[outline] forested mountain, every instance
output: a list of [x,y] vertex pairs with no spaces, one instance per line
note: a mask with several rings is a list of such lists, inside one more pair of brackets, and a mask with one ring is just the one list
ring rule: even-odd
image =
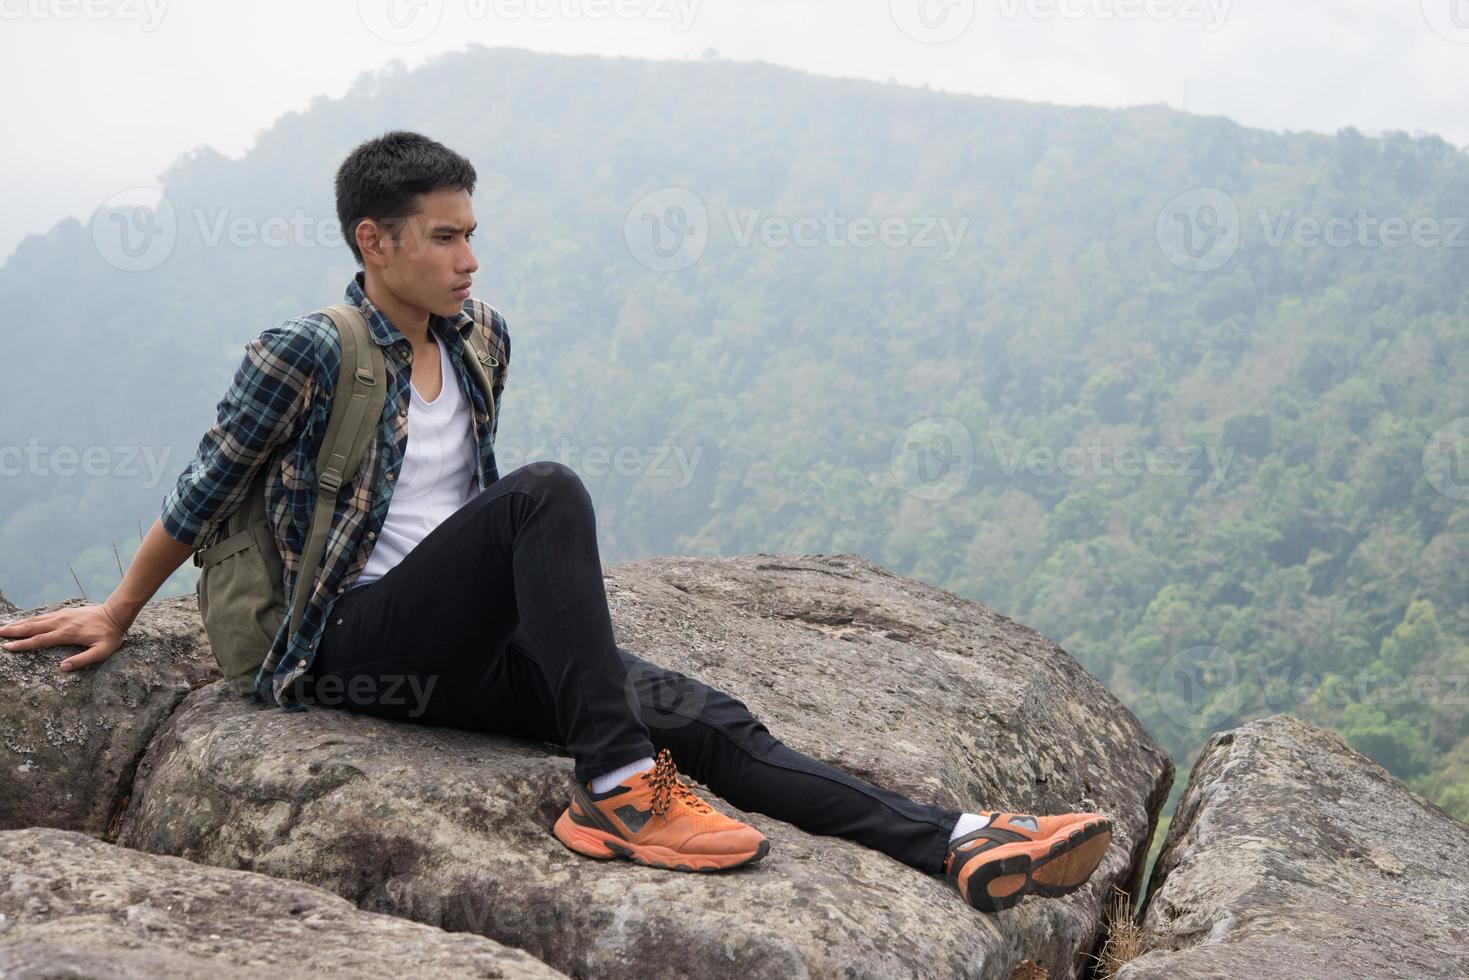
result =
[[[1118,111],[1036,105],[819,77],[761,64],[648,62],[474,48],[410,72],[394,65],[277,122],[237,161],[200,148],[160,179],[172,216],[117,209],[28,238],[0,273],[7,367],[0,388],[0,445],[9,447],[0,506],[0,587],[24,606],[75,594],[68,561],[96,601],[118,580],[113,539],[125,560],[195,446],[249,338],[284,319],[338,300],[356,267],[334,232],[332,174],[354,144],[392,127],[424,131],[470,157],[479,171],[476,293],[505,313],[515,343],[500,432],[502,472],[533,458],[562,458],[593,488],[606,563],[647,555],[852,552],[974,598],[1055,638],[1116,692],[1177,758],[1181,782],[1207,732],[1281,710],[1324,722],[1461,819],[1469,819],[1469,465],[1461,456],[1469,415],[1469,158],[1437,137],[1277,134],[1155,107]],[[168,591],[191,590],[194,568],[186,564]]]

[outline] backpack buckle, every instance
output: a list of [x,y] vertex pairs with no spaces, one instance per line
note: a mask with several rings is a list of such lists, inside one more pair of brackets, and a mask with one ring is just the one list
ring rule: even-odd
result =
[[356,379],[361,383],[367,386],[374,386],[376,382],[371,369],[359,368],[355,372]]

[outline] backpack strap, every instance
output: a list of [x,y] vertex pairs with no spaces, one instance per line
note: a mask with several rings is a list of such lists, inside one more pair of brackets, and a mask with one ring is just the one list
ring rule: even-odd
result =
[[323,559],[339,489],[356,472],[379,424],[387,393],[386,372],[383,354],[371,337],[361,312],[351,304],[339,303],[320,310],[334,323],[341,341],[340,367],[330,415],[317,462],[317,499],[295,584],[290,621],[290,636],[298,631],[318,567]]
[[493,368],[498,367],[500,363],[489,350],[486,341],[476,328],[469,333],[469,346],[473,356],[465,358],[470,370],[483,392],[487,408],[489,425],[493,428],[495,412],[495,407],[492,388]]

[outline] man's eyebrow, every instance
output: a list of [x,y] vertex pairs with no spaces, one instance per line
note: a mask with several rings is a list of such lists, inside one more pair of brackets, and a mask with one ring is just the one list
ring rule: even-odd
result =
[[[453,224],[441,224],[432,229],[431,234],[452,233],[457,233],[464,230],[461,226]],[[477,229],[477,222],[468,229],[471,233]]]

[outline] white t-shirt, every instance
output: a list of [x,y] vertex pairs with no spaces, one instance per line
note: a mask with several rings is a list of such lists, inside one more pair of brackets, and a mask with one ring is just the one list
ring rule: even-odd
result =
[[432,402],[424,400],[410,382],[410,400],[407,418],[408,435],[404,458],[385,519],[367,563],[352,587],[374,582],[405,557],[433,529],[475,495],[475,456],[477,452],[469,404],[461,392],[443,340],[436,341],[443,380],[440,393]]

